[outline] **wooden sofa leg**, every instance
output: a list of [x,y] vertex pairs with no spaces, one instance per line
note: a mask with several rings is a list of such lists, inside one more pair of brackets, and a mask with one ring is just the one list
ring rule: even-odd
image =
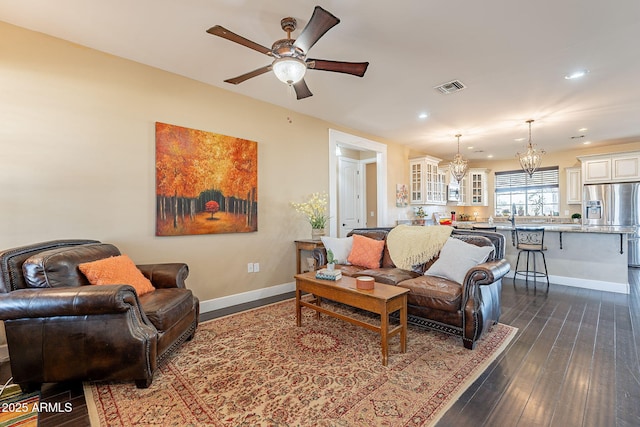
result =
[[464,339],[463,337],[463,344],[466,349],[472,350],[475,348],[476,342],[472,340]]
[[23,393],[29,393],[40,389],[42,385],[41,383],[37,383],[27,382],[25,383],[20,383],[18,384]]
[[153,378],[149,378],[147,379],[143,379],[135,380],[136,387],[139,388],[143,389],[147,388],[151,385]]

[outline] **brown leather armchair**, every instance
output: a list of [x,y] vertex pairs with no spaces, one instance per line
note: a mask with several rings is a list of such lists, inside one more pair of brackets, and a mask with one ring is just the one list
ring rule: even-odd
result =
[[0,320],[4,321],[13,379],[24,391],[38,389],[42,383],[73,380],[94,381],[103,380],[126,381],[134,380],[139,389],[149,387],[159,363],[174,350],[193,337],[198,323],[199,301],[185,286],[184,280],[188,275],[188,265],[181,263],[137,265],[141,272],[152,282],[155,290],[139,297],[132,286],[126,284],[91,286],[78,268],[78,264],[120,255],[120,251],[114,246],[93,240],[58,240],[29,245],[0,252]]

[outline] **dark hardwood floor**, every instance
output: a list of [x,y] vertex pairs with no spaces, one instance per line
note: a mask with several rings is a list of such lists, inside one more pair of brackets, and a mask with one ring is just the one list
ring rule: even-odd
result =
[[503,285],[501,322],[519,328],[517,336],[503,353],[461,397],[440,421],[440,426],[559,426],[563,427],[584,426],[640,426],[640,269],[629,269],[631,293],[627,295],[551,285],[549,293],[528,291],[518,280],[514,289],[509,278]]
[[[443,417],[437,426],[510,426],[559,426],[563,427],[584,426],[640,426],[640,269],[629,269],[631,295],[625,295],[552,285],[548,293],[526,289],[523,282],[517,281],[515,288],[509,278],[503,285],[501,322],[519,328],[517,335],[502,354],[461,397]],[[67,384],[46,384],[42,390],[43,399],[50,402],[71,401],[73,405],[72,413],[42,414],[38,426],[88,426],[89,422],[81,383]],[[209,319],[259,305],[254,303],[249,306],[237,307],[203,316]],[[6,363],[0,366],[0,379],[4,383],[10,374]]]

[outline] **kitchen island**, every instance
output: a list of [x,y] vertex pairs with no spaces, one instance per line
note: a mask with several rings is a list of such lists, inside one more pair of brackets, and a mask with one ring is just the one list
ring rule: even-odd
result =
[[[635,232],[635,227],[593,226],[585,226],[578,224],[527,223],[529,224],[515,224],[519,227],[545,227],[544,245],[548,248],[545,252],[550,282],[555,284],[629,294],[628,267],[628,236]],[[513,278],[518,252],[515,246],[515,231],[510,223],[494,223],[499,233],[505,235],[507,242],[505,256],[512,266],[509,276]],[[471,228],[474,224],[457,223],[458,228]],[[545,289],[546,283],[538,283]],[[475,226],[489,226],[485,223]],[[523,256],[519,262],[523,265]]]

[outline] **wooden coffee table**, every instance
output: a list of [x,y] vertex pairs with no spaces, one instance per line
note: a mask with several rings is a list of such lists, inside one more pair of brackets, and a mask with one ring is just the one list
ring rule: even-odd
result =
[[[354,278],[345,276],[336,281],[316,279],[314,271],[295,275],[296,283],[296,325],[301,327],[301,310],[303,306],[317,311],[318,320],[321,312],[381,334],[382,364],[386,367],[388,359],[388,339],[396,335],[400,335],[401,352],[406,353],[407,319],[407,289],[375,282],[374,290],[360,290],[356,288],[356,282]],[[381,321],[379,327],[333,311],[321,306],[322,298],[324,298],[381,315]],[[389,331],[389,314],[400,310],[400,324]],[[301,300],[303,291],[314,295],[311,300]]]

